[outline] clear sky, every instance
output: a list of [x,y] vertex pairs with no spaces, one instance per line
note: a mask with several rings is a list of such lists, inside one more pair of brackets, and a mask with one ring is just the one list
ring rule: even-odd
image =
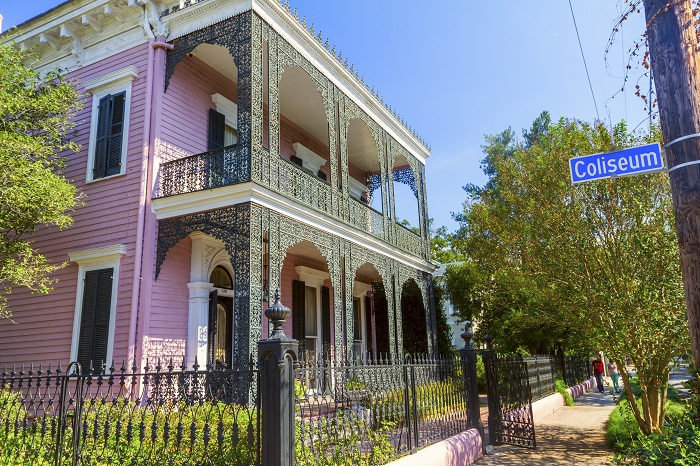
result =
[[[427,164],[429,213],[437,226],[446,225],[450,231],[457,227],[450,214],[459,210],[466,197],[462,186],[469,183],[483,185],[486,179],[480,167],[484,134],[496,134],[511,126],[519,136],[543,110],[548,110],[554,119],[570,117],[593,121],[596,115],[568,0],[505,0],[499,1],[445,0],[441,2],[424,0],[288,0],[292,7],[328,39],[359,72],[433,149]],[[633,92],[634,82],[621,94],[616,94],[623,85],[624,58],[634,39],[639,39],[644,28],[643,16],[636,14],[628,21],[606,58],[605,49],[615,21],[620,13],[622,0],[571,0],[600,117],[607,122],[627,120],[630,128],[647,126],[643,103]],[[3,31],[59,4],[63,0],[0,0],[0,13],[4,16]],[[648,77],[639,81],[643,89],[649,89]],[[641,71],[633,71],[635,81]],[[178,0],[164,1],[169,6]]]

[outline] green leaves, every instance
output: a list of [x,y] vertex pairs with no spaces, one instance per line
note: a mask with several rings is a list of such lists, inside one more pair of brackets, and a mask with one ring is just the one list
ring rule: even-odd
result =
[[[506,352],[551,350],[561,341],[568,350],[602,349],[618,362],[629,355],[636,366],[642,387],[650,394],[667,383],[669,358],[685,353],[689,347],[688,329],[668,175],[652,174],[571,185],[567,160],[571,157],[608,151],[613,145],[637,145],[648,140],[627,132],[624,122],[615,126],[611,132],[603,125],[563,119],[551,124],[545,112],[534,122],[532,130],[524,133],[525,143],[516,141],[511,130],[487,139],[483,167],[489,179],[484,188],[471,188],[462,212],[456,217],[461,226],[450,240],[469,261],[464,266],[447,269],[447,288],[455,306],[464,317],[479,321],[477,337],[490,333],[498,350]],[[644,431],[656,430],[663,415],[659,401],[649,394],[637,420],[645,424]]]
[[8,317],[10,313],[6,306],[6,297],[15,286],[27,287],[34,292],[49,292],[53,279],[49,276],[59,265],[49,263],[45,257],[33,248],[31,234],[40,228],[54,226],[63,229],[73,224],[70,214],[80,195],[61,173],[65,154],[77,150],[77,146],[67,139],[75,124],[73,120],[80,106],[79,97],[74,87],[56,72],[50,72],[43,76],[24,64],[36,58],[31,53],[18,50],[11,44],[0,43],[0,286],[2,290],[0,297],[0,317]]

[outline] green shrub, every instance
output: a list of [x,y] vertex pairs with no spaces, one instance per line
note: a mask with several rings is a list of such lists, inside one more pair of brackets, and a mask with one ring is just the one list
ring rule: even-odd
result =
[[485,368],[483,361],[481,356],[477,356],[476,370],[477,374],[477,379],[478,391],[483,394],[487,392],[487,386]]
[[700,464],[700,428],[689,414],[681,416],[671,416],[664,427],[663,434],[641,435],[630,442],[623,453],[617,453],[612,464],[621,465],[652,466],[668,465],[681,466],[692,466]]
[[560,379],[556,379],[555,384],[557,392],[561,394],[564,398],[566,406],[574,406],[575,402],[571,394],[568,392],[566,383]]
[[[607,427],[607,441],[611,448],[618,452],[625,452],[634,447],[638,441],[645,441],[644,437],[634,416],[625,391],[623,391],[617,406],[612,412],[609,417]],[[666,416],[667,420],[674,418],[682,417],[685,412],[685,405],[681,401],[677,391],[672,387],[668,387],[667,396]],[[637,378],[633,377],[630,381],[632,389],[637,399],[637,403],[641,411],[641,401],[639,397],[641,393]]]

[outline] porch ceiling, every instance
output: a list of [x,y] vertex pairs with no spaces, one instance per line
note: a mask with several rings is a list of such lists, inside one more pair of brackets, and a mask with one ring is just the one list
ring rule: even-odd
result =
[[192,53],[193,55],[206,63],[220,73],[229,79],[235,82],[238,80],[237,67],[234,62],[232,57],[229,52],[225,47],[219,45],[205,44],[200,44]]

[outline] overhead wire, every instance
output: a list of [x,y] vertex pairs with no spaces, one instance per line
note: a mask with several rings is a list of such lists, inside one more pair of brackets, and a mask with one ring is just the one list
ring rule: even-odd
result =
[[579,31],[577,25],[573,8],[570,0],[569,0],[569,4],[576,33],[582,57],[586,74],[588,81],[594,105],[596,112],[597,119],[600,120],[600,118],[597,104],[593,90],[592,84],[585,57],[584,51],[582,47]]

